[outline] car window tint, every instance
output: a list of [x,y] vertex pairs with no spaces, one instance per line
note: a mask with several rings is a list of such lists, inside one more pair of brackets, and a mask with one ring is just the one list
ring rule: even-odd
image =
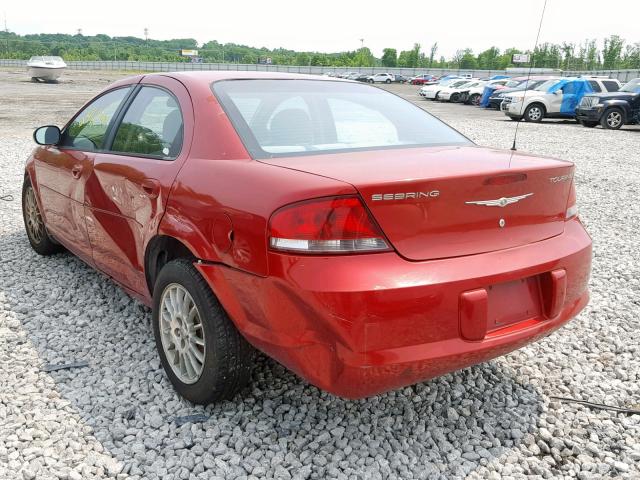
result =
[[103,146],[105,137],[109,124],[120,105],[131,89],[131,87],[126,87],[109,92],[101,96],[88,105],[66,128],[60,146],[75,148],[86,151],[91,151],[100,150]]
[[[470,143],[467,139],[417,106],[382,89],[349,82],[302,80],[235,80],[215,82],[212,87],[248,150],[254,158],[266,158],[306,153],[314,153],[413,146],[464,144]],[[252,114],[246,106],[256,102],[258,106]]]
[[619,90],[619,85],[617,82],[609,80],[604,80],[603,83],[608,92],[615,92]]
[[182,146],[183,128],[183,119],[178,103],[174,96],[166,91],[159,88],[145,86],[138,93],[126,112],[121,123],[118,128],[111,150],[117,152],[147,155],[162,158],[175,158],[180,152]]
[[601,88],[597,81],[590,80],[589,83],[594,92],[601,92]]

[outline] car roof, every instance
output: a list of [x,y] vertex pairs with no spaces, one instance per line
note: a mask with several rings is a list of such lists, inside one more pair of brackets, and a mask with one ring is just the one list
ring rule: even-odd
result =
[[185,83],[192,83],[209,84],[213,82],[224,80],[255,79],[308,79],[324,81],[338,81],[335,79],[331,79],[317,75],[295,73],[279,72],[245,71],[182,71],[178,72],[169,72],[162,74],[154,74],[148,75],[164,75],[173,77]]
[[319,75],[281,72],[247,71],[178,71],[176,72],[165,72],[151,73],[133,76],[122,79],[112,84],[109,88],[122,84],[130,84],[139,83],[143,78],[147,79],[157,77],[168,77],[175,78],[187,86],[207,86],[216,81],[229,80],[254,79],[313,80],[322,81],[349,81],[344,79]]

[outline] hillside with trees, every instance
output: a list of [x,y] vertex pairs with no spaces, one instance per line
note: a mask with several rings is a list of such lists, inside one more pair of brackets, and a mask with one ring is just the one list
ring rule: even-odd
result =
[[561,44],[542,43],[533,52],[516,48],[500,49],[495,46],[478,53],[470,48],[459,49],[450,59],[439,55],[437,42],[425,49],[417,42],[411,50],[398,51],[394,48],[384,48],[381,58],[376,58],[366,46],[357,50],[333,53],[301,52],[281,48],[273,49],[253,47],[231,43],[222,44],[214,40],[199,45],[195,39],[154,40],[135,37],[112,37],[102,34],[92,36],[60,34],[40,34],[20,35],[5,31],[0,33],[0,57],[7,59],[27,59],[34,55],[58,55],[69,61],[77,60],[186,61],[191,59],[180,56],[180,49],[197,49],[203,62],[251,64],[265,62],[269,57],[271,63],[281,65],[301,65],[347,67],[369,66],[480,69],[502,69],[512,66],[511,60],[514,53],[531,53],[534,67],[557,68],[565,70],[622,69],[640,69],[640,43],[630,43],[616,35],[611,35],[600,44],[596,40],[588,39],[579,43],[565,42]]

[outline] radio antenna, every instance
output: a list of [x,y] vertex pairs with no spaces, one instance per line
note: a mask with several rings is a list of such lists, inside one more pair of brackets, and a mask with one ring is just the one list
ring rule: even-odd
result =
[[[526,92],[528,87],[530,83],[530,79],[533,67],[534,54],[538,45],[539,39],[544,17],[547,4],[547,0],[544,0],[544,2],[538,29],[531,60],[527,77],[525,91],[525,98],[524,96],[520,111],[520,116],[522,116],[522,109],[524,106],[524,100],[526,97]],[[520,119],[516,124],[513,142],[511,149],[513,151],[517,151],[516,143],[519,125],[522,121]]]

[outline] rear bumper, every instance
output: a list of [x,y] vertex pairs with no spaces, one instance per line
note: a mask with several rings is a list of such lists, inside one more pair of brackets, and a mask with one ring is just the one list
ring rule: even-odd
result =
[[[579,221],[568,221],[563,234],[537,243],[501,251],[443,260],[410,262],[393,253],[336,257],[306,257],[269,253],[270,277],[261,278],[215,264],[196,264],[239,329],[251,343],[318,387],[343,397],[360,398],[405,386],[494,358],[544,337],[571,319],[587,304],[591,257],[591,240]],[[504,327],[486,328],[487,322],[482,296],[491,286],[528,278],[545,278],[552,271],[562,273],[564,280],[551,288],[540,286],[541,310]],[[510,305],[519,304],[525,299],[507,297]]]

